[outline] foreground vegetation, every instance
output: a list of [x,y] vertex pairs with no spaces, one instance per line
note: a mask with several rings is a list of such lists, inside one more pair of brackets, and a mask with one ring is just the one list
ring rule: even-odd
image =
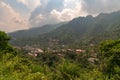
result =
[[[95,58],[99,59],[93,63],[92,63],[87,59],[91,57],[88,53],[90,52],[87,52],[83,54],[75,54],[71,52],[63,53],[66,56],[61,56],[55,55],[58,53],[49,53],[47,52],[43,54],[39,54],[39,56],[35,57],[28,56],[27,54],[24,54],[24,52],[16,50],[11,46],[10,46],[8,42],[10,39],[5,33],[0,31],[0,80],[120,80],[120,40],[111,40],[105,41],[100,44],[98,49],[96,49],[97,57]],[[85,55],[87,56],[84,56]]]

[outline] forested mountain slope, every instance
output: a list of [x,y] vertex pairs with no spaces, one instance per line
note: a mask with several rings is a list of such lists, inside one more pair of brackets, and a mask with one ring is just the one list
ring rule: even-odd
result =
[[61,26],[62,25],[68,23],[66,22],[60,22],[62,23],[54,24],[48,24],[43,26],[32,28],[25,30],[21,30],[14,32],[8,34],[15,38],[31,37],[36,36],[37,36],[41,34],[47,33]]
[[[82,44],[80,45],[89,44],[95,44],[100,43],[98,42],[103,40],[110,39],[118,39],[120,36],[120,32],[119,34],[120,28],[120,11],[116,11],[118,12],[108,13],[102,13],[95,17],[92,17],[91,15],[84,17],[79,17],[74,19],[70,21],[66,24],[64,24],[54,30],[44,34],[42,34],[35,36],[35,33],[29,35],[32,35],[28,37],[24,37],[18,38],[14,36],[12,36],[16,39],[12,41],[12,44],[20,46],[36,44],[38,44],[42,46],[44,45],[48,45],[49,41],[52,40],[59,40],[59,44],[64,45],[77,45],[75,46]],[[20,36],[23,33],[19,33]],[[14,35],[13,33],[12,35]],[[37,34],[37,31],[36,32]],[[33,37],[34,36],[36,37]]]

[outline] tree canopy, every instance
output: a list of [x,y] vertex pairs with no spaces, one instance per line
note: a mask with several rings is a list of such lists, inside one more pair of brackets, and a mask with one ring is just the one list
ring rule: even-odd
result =
[[118,80],[119,77],[120,79],[120,76],[117,75],[120,75],[120,40],[108,40],[103,42],[102,42],[100,46],[101,58],[101,60],[104,65],[103,66],[104,72],[110,75],[115,75],[116,76],[116,80]]

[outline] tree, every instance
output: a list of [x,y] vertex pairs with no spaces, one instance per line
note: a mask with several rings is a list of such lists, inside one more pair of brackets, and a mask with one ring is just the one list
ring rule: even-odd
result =
[[0,50],[6,49],[5,48],[8,46],[8,42],[10,39],[9,35],[8,37],[7,34],[5,32],[0,31]]
[[113,75],[114,76],[116,80],[120,79],[120,40],[107,40],[109,41],[105,41],[101,43],[100,48],[101,55],[99,56],[101,56],[101,60],[104,65],[103,66],[104,72],[110,75]]
[[13,52],[11,53],[16,54],[16,50],[11,46],[9,44],[10,37],[4,32],[2,31],[0,31],[0,53],[6,53]]

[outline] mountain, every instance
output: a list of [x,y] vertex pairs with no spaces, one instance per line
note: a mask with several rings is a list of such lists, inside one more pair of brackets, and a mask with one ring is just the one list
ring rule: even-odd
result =
[[74,46],[72,45],[74,45],[79,47],[86,44],[86,45],[93,44],[97,44],[101,41],[109,39],[118,39],[120,36],[120,32],[119,34],[120,28],[120,11],[116,11],[118,12],[108,13],[102,13],[95,17],[90,16],[90,15],[86,17],[79,17],[72,20],[67,24],[64,25],[51,32],[47,33],[43,36],[45,36],[44,38],[48,39],[48,40],[52,38],[53,39],[57,39],[59,40],[59,44],[68,45]]
[[68,23],[66,22],[60,22],[62,23],[54,24],[49,24],[39,27],[31,28],[27,30],[22,30],[10,33],[8,34],[11,36],[15,38],[28,37],[38,36],[38,35],[46,33],[51,31],[61,26],[62,25]]
[[[51,40],[58,40],[58,44],[61,45],[65,45],[73,47],[73,46],[76,47],[76,46],[79,47],[83,45],[96,44],[98,44],[100,41],[110,39],[118,39],[120,36],[120,32],[119,34],[120,28],[120,11],[116,11],[118,12],[108,13],[102,13],[95,17],[93,17],[90,15],[89,15],[85,17],[79,17],[72,20],[67,23],[60,26],[55,29],[48,32],[48,30],[46,33],[35,36],[37,33],[37,30],[34,30],[34,32],[30,34],[30,36],[25,37],[17,38],[14,36],[13,37],[17,39],[12,41],[12,43],[15,45],[23,46],[26,45],[33,45],[48,46],[48,45]],[[22,35],[21,31],[19,34],[20,35]],[[12,35],[16,35],[16,33],[12,34]],[[30,29],[29,31],[31,32]],[[35,31],[36,33],[34,33]]]

